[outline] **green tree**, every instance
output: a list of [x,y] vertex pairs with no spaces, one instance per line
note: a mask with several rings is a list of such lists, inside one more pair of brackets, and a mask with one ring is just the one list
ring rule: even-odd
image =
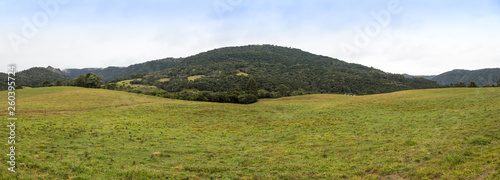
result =
[[289,89],[286,85],[282,84],[281,84],[278,89],[279,93],[281,97],[284,97],[289,95]]
[[51,85],[51,82],[49,81],[45,81],[41,84],[45,87],[47,87]]
[[255,96],[258,96],[258,93],[257,84],[254,78],[252,77],[251,76],[246,85],[246,89],[249,95],[250,94],[251,94]]
[[86,77],[84,75],[80,75],[79,77],[74,79],[72,83],[73,86],[84,87],[85,87],[85,85]]
[[100,87],[100,86],[102,83],[102,78],[99,76],[93,73],[88,73],[85,78],[85,87],[92,88],[96,88]]
[[58,80],[55,85],[56,86],[62,86],[62,82],[59,80]]
[[259,90],[258,91],[258,98],[272,98],[272,94],[266,90],[262,89],[261,89]]
[[467,85],[465,83],[461,82],[456,84],[455,83],[454,87],[467,87]]
[[471,81],[468,87],[473,88],[479,87],[477,85],[474,81],[473,81]]
[[497,87],[500,87],[500,78],[497,82]]

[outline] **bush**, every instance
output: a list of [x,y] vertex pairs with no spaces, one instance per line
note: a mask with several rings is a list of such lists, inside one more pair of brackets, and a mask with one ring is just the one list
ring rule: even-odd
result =
[[258,101],[258,99],[255,95],[251,94],[245,94],[238,96],[238,103],[243,104],[249,104],[254,103]]
[[269,91],[261,89],[262,90],[258,90],[258,98],[272,98],[273,96]]

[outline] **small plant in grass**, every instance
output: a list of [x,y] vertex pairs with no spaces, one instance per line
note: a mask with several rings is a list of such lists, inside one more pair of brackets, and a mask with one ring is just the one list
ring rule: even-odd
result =
[[408,146],[413,146],[418,144],[416,141],[412,140],[407,140],[403,143]]
[[472,138],[469,142],[470,144],[475,145],[488,145],[490,142],[490,140],[484,137],[479,136]]
[[463,162],[463,157],[459,155],[453,154],[451,155],[446,156],[446,159],[445,157],[446,162],[447,162],[453,165],[457,165]]

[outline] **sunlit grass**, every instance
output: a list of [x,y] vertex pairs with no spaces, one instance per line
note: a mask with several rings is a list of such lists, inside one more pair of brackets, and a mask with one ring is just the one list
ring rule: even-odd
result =
[[140,78],[136,79],[134,79],[128,80],[120,81],[116,83],[118,88],[130,88],[132,90],[138,90],[142,92],[146,92],[158,90],[159,89],[155,86],[151,86],[139,84],[131,84],[131,81],[137,80],[139,81],[142,79]]
[[167,82],[171,80],[168,78],[163,78],[158,80],[160,82]]
[[189,81],[193,81],[200,78],[204,77],[206,75],[198,75],[194,76],[189,76],[188,79]]
[[236,75],[248,76],[248,74],[243,72],[238,72]]

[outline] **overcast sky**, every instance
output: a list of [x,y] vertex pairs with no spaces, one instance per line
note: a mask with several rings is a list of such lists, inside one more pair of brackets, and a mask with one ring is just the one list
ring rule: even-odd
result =
[[374,67],[390,73],[406,73],[416,75],[431,75],[438,74],[454,69],[475,69],[500,67],[500,0],[311,0],[126,0],[0,0],[0,50],[1,66],[0,71],[5,72],[8,64],[15,63],[20,70],[36,67],[78,68],[93,67],[124,66],[167,57],[184,57],[221,47],[254,44],[270,44],[297,48],[313,53]]

